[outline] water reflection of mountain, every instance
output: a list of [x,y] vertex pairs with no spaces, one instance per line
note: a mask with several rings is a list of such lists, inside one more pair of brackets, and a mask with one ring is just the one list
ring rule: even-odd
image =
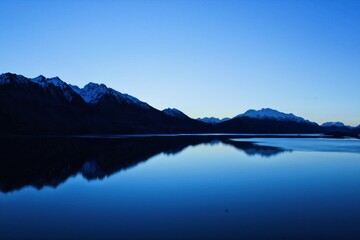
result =
[[225,136],[193,136],[159,137],[155,137],[129,138],[116,139],[112,138],[105,139],[95,138],[40,138],[28,137],[16,138],[0,138],[0,145],[1,156],[0,161],[0,191],[4,192],[8,192],[22,188],[26,186],[32,186],[40,189],[45,186],[49,186],[56,187],[70,177],[80,173],[87,179],[100,179],[113,174],[113,173],[130,168],[160,153],[171,154],[176,154],[182,151],[187,147],[202,144],[216,144],[221,143],[232,146],[250,155],[258,154],[268,157],[285,151],[280,148],[263,146],[259,146],[250,142],[238,142],[230,140]]
[[259,155],[263,157],[270,157],[286,151],[291,151],[282,148],[269,146],[263,146],[257,145],[251,142],[236,141],[230,140],[222,140],[223,143],[230,145],[240,150],[245,152],[246,154],[250,156]]

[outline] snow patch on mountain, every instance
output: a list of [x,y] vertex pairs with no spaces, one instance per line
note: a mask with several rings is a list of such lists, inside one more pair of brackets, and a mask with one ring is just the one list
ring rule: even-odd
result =
[[117,91],[111,88],[109,88],[104,84],[99,84],[90,82],[81,89],[77,86],[73,85],[70,85],[71,88],[83,98],[85,102],[92,104],[95,104],[99,102],[105,95],[109,95],[113,97],[120,103],[127,102],[125,103],[136,105],[141,107],[145,109],[149,109],[151,107],[146,103],[141,101],[134,97],[127,94],[124,94]]
[[74,92],[72,88],[66,83],[59,78],[60,77],[47,78],[42,75],[38,76],[38,77],[30,79],[32,82],[36,83],[42,87],[45,88],[51,88],[51,85],[61,89],[65,97],[69,102],[72,101],[72,100],[74,96]]
[[90,82],[81,89],[79,87],[75,86],[71,86],[75,92],[76,92],[88,103],[97,103],[107,92],[108,88],[103,84],[98,84]]
[[170,116],[176,118],[184,119],[189,118],[188,116],[179,110],[175,108],[167,108],[161,111],[164,113],[165,113],[165,114]]
[[226,121],[231,119],[229,118],[225,118],[221,119],[213,117],[206,117],[202,118],[198,118],[197,120],[207,123],[212,124],[216,124]]
[[42,75],[39,76],[35,78],[29,79],[33,82],[36,83],[45,88],[46,87],[50,84],[54,85],[55,86],[60,87],[62,89],[68,89],[69,87],[69,85],[61,80],[59,77],[49,78],[47,78]]
[[262,108],[261,110],[257,110],[251,109],[242,114],[237,115],[235,118],[248,117],[248,118],[261,119],[272,119],[280,121],[287,121],[302,122],[313,123],[301,117],[295,116],[294,114],[290,113],[285,113],[269,108]]

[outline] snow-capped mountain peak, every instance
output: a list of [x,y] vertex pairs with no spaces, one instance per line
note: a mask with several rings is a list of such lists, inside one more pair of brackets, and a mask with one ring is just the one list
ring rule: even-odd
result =
[[162,111],[162,112],[169,116],[176,118],[184,119],[188,118],[188,116],[179,110],[175,108],[167,108],[163,110]]
[[305,122],[309,122],[309,121],[295,115],[291,113],[285,113],[269,108],[262,108],[261,110],[257,110],[251,109],[242,114],[237,115],[235,118],[245,117],[257,119],[274,119],[280,121],[286,121]]
[[30,79],[31,81],[40,85],[43,87],[45,87],[49,84],[51,84],[58,87],[63,88],[67,88],[68,86],[68,84],[67,84],[60,79],[59,77],[47,78],[45,76],[41,75],[38,75],[40,76]]
[[42,75],[37,76],[39,77],[31,78],[27,78],[21,75],[18,75],[10,73],[0,74],[0,84],[9,84],[11,83],[25,85],[25,86],[29,84],[35,84],[43,88],[44,89],[50,90],[51,93],[55,89],[51,87],[60,88],[60,90],[64,95],[67,100],[67,101],[71,102],[74,97],[74,92],[68,84],[64,82],[58,77],[51,78],[47,78]]
[[46,77],[42,75],[38,75],[40,76],[30,79],[31,81],[38,84],[42,86],[45,86],[45,83]]
[[98,84],[90,82],[91,83],[86,84],[82,89],[73,87],[73,90],[78,92],[77,93],[87,102],[90,103],[97,103],[102,96],[104,95],[108,88],[103,84]]
[[60,90],[68,101],[71,102],[76,95],[80,95],[81,98],[86,102],[92,104],[96,104],[101,100],[103,96],[108,95],[112,96],[117,102],[122,103],[126,103],[136,105],[141,107],[145,109],[149,109],[150,107],[147,103],[143,102],[132,96],[125,94],[119,92],[113,89],[109,88],[104,84],[99,84],[90,82],[86,85],[82,89],[77,86],[68,84],[62,81],[59,77],[47,78],[43,75],[33,78],[27,78],[23,76],[10,73],[0,74],[0,84],[2,85],[11,83],[24,85],[31,84],[35,84],[41,87],[45,90],[53,93],[56,88]]
[[72,100],[74,96],[74,90],[66,83],[59,78],[60,77],[46,78],[45,76],[41,75],[38,76],[29,80],[39,85],[44,88],[48,88],[52,85],[58,88],[60,88],[66,98],[69,102],[72,101]]
[[137,105],[145,109],[149,109],[151,107],[146,103],[141,101],[134,97],[127,94],[124,94],[117,91],[111,88],[109,88],[104,84],[99,84],[91,82],[90,82],[81,89],[77,86],[71,85],[71,88],[83,98],[85,102],[92,104],[95,104],[99,102],[105,95],[109,95],[116,99],[119,103],[125,102],[130,104]]
[[231,119],[229,118],[225,118],[221,119],[213,117],[206,117],[202,118],[198,118],[197,120],[207,123],[212,124],[216,124],[226,121]]

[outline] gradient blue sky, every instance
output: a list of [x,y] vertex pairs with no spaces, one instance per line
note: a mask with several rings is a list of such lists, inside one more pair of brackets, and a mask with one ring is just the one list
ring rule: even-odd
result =
[[270,107],[286,112],[290,112],[320,123],[327,121],[341,121],[351,125],[360,125],[360,1],[313,1],[309,0],[287,1],[195,1],[76,1],[31,1],[0,1],[0,47],[0,72],[12,72],[32,77],[42,74],[48,77],[58,76],[66,82],[82,86],[90,81],[103,83],[119,91],[133,95],[157,108],[176,107],[193,118],[208,116],[231,117],[252,108]]

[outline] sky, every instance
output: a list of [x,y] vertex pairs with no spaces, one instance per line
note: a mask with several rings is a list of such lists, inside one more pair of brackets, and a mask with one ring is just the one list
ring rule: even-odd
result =
[[289,1],[266,0],[208,1],[193,0],[113,1],[100,0],[96,1],[66,0],[61,1],[21,0],[0,0],[0,73],[11,72],[30,77],[41,75],[48,77],[58,76],[64,81],[81,87],[90,82],[102,83],[121,92],[130,94],[160,110],[169,107],[176,107],[193,118],[209,116],[220,117],[232,117],[249,109],[272,108],[288,113],[293,113],[316,122],[339,121],[355,126],[360,124],[360,1],[305,0]]

